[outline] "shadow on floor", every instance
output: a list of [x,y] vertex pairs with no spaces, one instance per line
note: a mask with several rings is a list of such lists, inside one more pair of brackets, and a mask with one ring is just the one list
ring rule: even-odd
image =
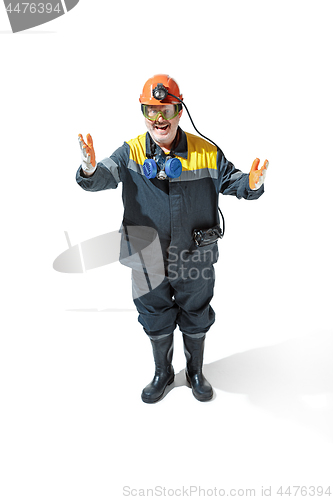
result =
[[[204,374],[215,389],[231,393],[247,395],[251,403],[271,413],[280,418],[291,420],[298,424],[308,426],[321,433],[327,438],[333,441],[333,333],[319,333],[311,336],[289,340],[276,345],[253,349],[224,358],[204,365]],[[174,387],[186,385],[184,370],[181,370],[176,376]]]
[[204,366],[204,373],[215,389],[231,393],[247,395],[252,403],[272,413],[278,417],[295,421],[299,424],[309,426],[322,433],[331,440],[333,439],[333,332],[315,334],[307,337],[289,340],[279,344],[255,349],[236,354]]

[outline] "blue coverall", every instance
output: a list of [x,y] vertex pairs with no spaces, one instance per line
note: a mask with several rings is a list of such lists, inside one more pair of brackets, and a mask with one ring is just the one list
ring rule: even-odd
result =
[[[207,141],[197,136],[185,132],[179,127],[179,141],[173,152],[182,164],[182,172],[180,177],[165,180],[147,179],[143,172],[142,164],[150,152],[151,139],[148,132],[125,143],[109,157],[98,163],[96,171],[91,177],[85,177],[80,166],[75,179],[84,190],[93,191],[116,188],[121,181],[123,188],[122,195],[124,208],[123,227],[132,226],[146,226],[157,230],[163,254],[165,269],[165,277],[160,285],[147,293],[133,299],[139,314],[139,320],[148,336],[156,336],[172,333],[177,325],[182,332],[189,335],[206,333],[215,320],[215,314],[210,304],[213,295],[214,283],[214,265],[218,258],[217,242],[205,247],[195,248],[192,234],[194,229],[207,229],[219,224],[218,205],[218,193],[233,195],[239,198],[258,199],[264,192],[263,186],[257,190],[251,190],[249,186],[249,175],[242,172],[226,159],[222,151]],[[140,282],[145,279],[142,271],[132,270],[133,286],[140,287]],[[156,154],[165,155],[156,144]]]

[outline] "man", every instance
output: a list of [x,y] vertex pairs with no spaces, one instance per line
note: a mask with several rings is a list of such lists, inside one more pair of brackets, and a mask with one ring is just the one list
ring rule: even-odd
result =
[[[214,280],[214,265],[218,259],[217,236],[219,230],[218,193],[234,195],[239,198],[258,199],[264,192],[263,183],[268,165],[267,159],[262,169],[258,169],[259,159],[253,162],[250,174],[242,173],[229,162],[218,147],[199,137],[185,132],[178,125],[183,112],[182,105],[183,98],[175,81],[167,75],[160,74],[149,79],[145,84],[139,100],[148,132],[125,143],[108,158],[96,164],[91,135],[87,135],[87,144],[79,134],[82,157],[82,164],[77,173],[77,182],[84,189],[90,191],[114,188],[122,181],[124,210],[123,227],[148,227],[157,231],[162,251],[165,277],[154,289],[151,285],[146,293],[134,293],[133,298],[139,314],[139,320],[151,341],[155,365],[155,374],[152,381],[142,391],[142,400],[147,403],[153,403],[161,399],[167,386],[174,381],[174,371],[172,365],[173,343],[173,333],[177,325],[182,332],[186,359],[186,377],[192,389],[193,395],[200,401],[209,401],[213,396],[213,390],[202,371],[205,336],[216,318],[210,303],[213,296]],[[133,291],[138,291],[147,273],[132,269]],[[194,236],[200,234],[208,238],[208,245],[202,245]]]

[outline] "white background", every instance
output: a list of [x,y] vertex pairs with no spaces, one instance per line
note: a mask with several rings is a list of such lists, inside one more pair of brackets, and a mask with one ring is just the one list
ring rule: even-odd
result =
[[[215,488],[255,488],[259,498],[262,487],[272,486],[272,498],[289,498],[275,495],[279,485],[332,486],[333,396],[332,355],[332,87],[332,10],[330,1],[147,1],[106,2],[82,0],[72,11],[56,20],[26,32],[12,34],[4,7],[0,6],[1,86],[1,358],[0,428],[1,472],[0,495],[3,500],[75,500],[123,498],[123,487],[128,486],[133,495],[159,486],[176,495],[182,486],[206,488],[207,497]],[[256,157],[270,161],[263,197],[254,203],[223,196],[220,201],[226,220],[226,236],[221,243],[213,305],[218,319],[207,336],[204,371],[216,390],[214,400],[205,404],[197,402],[184,382],[184,359],[180,331],[176,336],[174,366],[177,374],[175,386],[159,404],[147,405],[140,400],[141,391],[154,375],[150,343],[139,324],[131,299],[130,272],[118,263],[83,274],[60,274],[52,269],[53,260],[67,248],[65,230],[73,244],[119,228],[122,215],[121,190],[87,193],[74,182],[80,160],[77,133],[92,134],[98,159],[104,158],[129,139],[145,131],[138,100],[144,81],[160,71],[176,78],[198,129],[219,144],[230,161],[247,173]],[[184,130],[194,132],[185,112],[180,125]]]

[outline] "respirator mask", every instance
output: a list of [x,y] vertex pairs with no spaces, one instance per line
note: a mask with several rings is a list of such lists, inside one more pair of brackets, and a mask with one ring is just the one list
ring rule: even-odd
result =
[[[182,165],[180,160],[176,158],[173,152],[173,148],[177,138],[177,135],[172,145],[171,150],[168,156],[165,156],[163,152],[155,154],[156,148],[156,144],[151,140],[151,148],[152,154],[148,155],[143,165],[143,171],[145,176],[149,179],[156,178],[160,180],[165,180],[169,178],[177,178],[181,175],[182,169]],[[166,121],[172,120],[178,115],[182,108],[182,104],[165,104],[157,105],[141,104],[141,109],[145,118],[153,122],[158,121],[161,116]],[[160,99],[164,99],[165,93],[158,86],[162,85],[163,89],[166,91],[162,84],[158,84],[158,85],[153,91],[153,95],[156,100],[155,94],[163,97]]]

